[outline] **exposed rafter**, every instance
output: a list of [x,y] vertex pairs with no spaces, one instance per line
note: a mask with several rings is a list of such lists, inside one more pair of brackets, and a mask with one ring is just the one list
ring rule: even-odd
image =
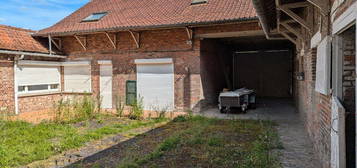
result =
[[320,9],[320,12],[325,16],[327,16],[328,15],[330,11],[329,7],[330,1],[328,0],[306,0],[309,2],[313,5]]
[[300,31],[295,28],[294,28],[287,23],[281,22],[280,25],[281,25],[286,29],[292,33],[296,36],[301,39],[303,39],[303,36]]
[[83,43],[77,35],[74,35],[74,36],[78,42],[82,47],[85,51],[86,49],[87,51],[85,43]]
[[[51,38],[52,44],[54,44],[58,50],[59,50],[63,49],[61,47],[61,40],[59,39]],[[57,40],[58,40],[58,42],[54,41]]]
[[290,41],[294,43],[296,45],[298,45],[297,41],[292,37],[290,35],[283,31],[280,31],[281,34]]
[[187,31],[188,39],[191,40],[193,39],[193,30],[187,27],[185,27],[186,33]]
[[312,30],[310,26],[307,22],[308,21],[306,21],[298,15],[296,14],[287,7],[283,5],[282,5],[279,7],[277,8],[282,11],[286,14],[288,15],[302,26],[308,30],[310,33],[311,31]]
[[289,19],[280,21],[282,23],[296,23],[296,21],[292,19]]
[[140,48],[140,33],[131,31],[130,29],[129,31],[133,39],[136,44],[137,48]]
[[113,40],[107,32],[105,32],[105,34],[110,42],[114,48],[114,49],[118,48],[116,46],[116,35],[114,35],[114,39]]
[[187,27],[185,27],[185,29],[187,33],[188,39],[187,44],[188,44],[192,45],[193,43],[192,44],[193,36],[193,30]]
[[310,6],[310,3],[306,1],[304,1],[302,2],[288,3],[289,4],[279,5],[287,8],[297,8],[306,7]]

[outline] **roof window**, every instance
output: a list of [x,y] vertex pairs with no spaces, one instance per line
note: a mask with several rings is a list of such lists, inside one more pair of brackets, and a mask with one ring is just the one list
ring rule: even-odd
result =
[[191,5],[193,5],[204,4],[208,2],[208,0],[192,0]]
[[107,15],[107,12],[102,12],[98,13],[94,13],[90,15],[81,21],[86,22],[91,22],[98,21],[103,18],[103,17]]

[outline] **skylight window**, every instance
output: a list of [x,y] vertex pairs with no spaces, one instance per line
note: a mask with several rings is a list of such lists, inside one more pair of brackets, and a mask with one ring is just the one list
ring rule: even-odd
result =
[[191,5],[195,5],[208,3],[206,2],[209,0],[192,0]]
[[94,13],[90,15],[81,21],[86,22],[99,21],[101,19],[108,14],[106,13],[108,12],[103,12],[99,13]]

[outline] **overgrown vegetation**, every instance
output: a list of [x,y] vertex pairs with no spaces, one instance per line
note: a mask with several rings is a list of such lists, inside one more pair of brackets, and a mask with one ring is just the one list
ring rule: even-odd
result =
[[90,96],[85,96],[81,97],[76,97],[72,99],[62,99],[56,103],[54,108],[55,112],[55,116],[54,121],[59,123],[60,122],[67,122],[72,123],[74,122],[83,121],[88,119],[92,119],[98,116],[100,112],[100,99],[94,99]]
[[[100,119],[84,121],[85,124],[75,124],[43,123],[36,125],[19,121],[0,121],[0,167],[14,167],[27,164],[37,160],[42,160],[47,158],[52,155],[74,148],[82,146],[87,142],[103,138],[104,136],[119,133],[124,133],[133,129],[151,126],[164,120],[144,120],[138,121],[121,119],[123,120],[114,120],[111,122],[106,124],[100,122],[105,119]],[[97,128],[93,129],[93,123]],[[83,113],[88,112],[83,109]]]
[[131,119],[135,120],[139,120],[143,119],[144,109],[143,103],[143,99],[141,98],[140,98],[136,100],[135,101],[131,106],[131,110],[130,108],[129,116],[127,116]]
[[125,106],[125,99],[124,99],[120,96],[116,95],[118,96],[115,96],[115,100],[116,114],[117,116],[122,117],[123,115],[124,110]]
[[[273,123],[267,121],[229,120],[208,119],[201,117],[179,116],[169,124],[167,129],[172,129],[165,139],[159,142],[153,147],[150,152],[143,155],[141,151],[135,151],[131,150],[131,154],[125,153],[124,157],[118,164],[118,168],[151,167],[189,167],[193,165],[200,167],[220,167],[259,168],[269,168],[280,167],[277,158],[277,154],[272,152],[275,149],[280,147],[278,137],[273,127]],[[148,139],[149,135],[144,135],[142,141],[138,139],[138,149],[140,149],[140,145],[154,143],[149,140],[156,141],[158,140]],[[146,145],[146,149],[150,147]]]

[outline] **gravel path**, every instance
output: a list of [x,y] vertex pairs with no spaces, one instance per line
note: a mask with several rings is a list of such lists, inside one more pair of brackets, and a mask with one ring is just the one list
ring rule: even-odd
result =
[[260,100],[261,103],[257,105],[257,109],[253,110],[249,110],[246,114],[240,114],[233,111],[231,114],[221,114],[216,107],[210,108],[199,114],[208,117],[215,117],[225,119],[255,119],[270,120],[274,121],[278,124],[277,128],[280,139],[283,145],[284,149],[280,150],[280,159],[281,163],[284,168],[318,168],[322,167],[313,151],[312,143],[309,139],[308,135],[304,128],[304,126],[297,113],[292,101],[287,99],[274,99],[268,100]]

